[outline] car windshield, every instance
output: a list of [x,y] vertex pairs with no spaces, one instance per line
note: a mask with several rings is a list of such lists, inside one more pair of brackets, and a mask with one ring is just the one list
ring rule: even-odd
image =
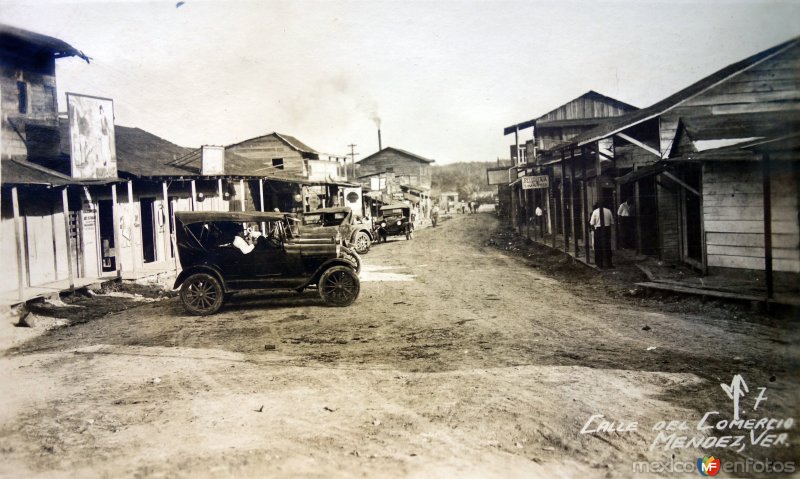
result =
[[383,210],[382,212],[385,217],[394,216],[404,216],[404,211],[402,208],[399,208],[395,209]]
[[215,222],[193,223],[185,226],[189,231],[205,249],[233,246],[237,236],[253,244],[260,237],[279,239],[285,237],[283,222],[277,221],[272,221],[260,223],[253,222],[213,221]]
[[303,216],[303,224],[307,226],[321,226],[325,227],[330,226],[337,226],[341,224],[347,216],[347,212],[338,212],[334,213],[322,213],[320,214],[308,213]]

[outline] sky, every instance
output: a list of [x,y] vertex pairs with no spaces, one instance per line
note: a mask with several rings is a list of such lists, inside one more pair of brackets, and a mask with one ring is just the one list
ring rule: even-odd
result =
[[404,149],[444,164],[459,161],[488,161],[508,157],[513,136],[503,136],[503,128],[539,116],[590,90],[644,108],[725,66],[800,34],[800,1],[575,1],[287,1],[155,1],[151,2],[17,1],[0,0],[0,22],[63,39],[92,58],[90,65],[75,57],[57,60],[59,110],[65,111],[65,92],[113,98],[117,125],[139,127],[182,146],[227,145],[275,131],[293,136],[320,152],[345,155],[355,143],[356,161],[378,151],[377,128],[381,126],[383,145]]

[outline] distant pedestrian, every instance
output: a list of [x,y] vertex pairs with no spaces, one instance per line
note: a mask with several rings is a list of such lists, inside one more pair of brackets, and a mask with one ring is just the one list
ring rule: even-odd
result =
[[543,238],[543,211],[538,205],[535,209],[535,217],[536,225],[539,229],[542,236]]
[[598,203],[593,204],[593,211],[590,218],[590,224],[593,229],[595,254],[595,263],[600,269],[613,268],[611,244],[611,230],[614,223],[613,215],[612,211]]
[[436,228],[438,220],[439,216],[439,208],[438,204],[435,204],[432,209],[431,216],[432,226]]
[[619,222],[620,242],[620,246],[623,248],[633,248],[633,215],[634,211],[633,206],[633,198],[628,198],[619,206],[617,214]]

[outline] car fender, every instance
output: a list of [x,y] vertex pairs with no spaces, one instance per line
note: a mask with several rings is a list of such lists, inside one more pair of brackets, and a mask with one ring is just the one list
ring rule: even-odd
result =
[[313,284],[317,284],[319,279],[323,272],[333,266],[345,266],[351,269],[354,269],[352,263],[342,258],[335,258],[327,261],[322,264],[314,273],[309,280],[305,283],[304,287]]
[[188,269],[182,270],[176,279],[174,284],[173,289],[178,289],[188,277],[193,274],[201,272],[210,274],[215,276],[222,286],[223,290],[227,292],[227,286],[220,271],[215,267],[208,265],[197,265]]
[[374,236],[372,231],[370,231],[370,229],[366,227],[358,227],[360,228],[354,230],[351,235],[350,237],[350,241],[353,242],[355,241],[355,238],[358,233],[363,232],[367,234],[371,242],[372,241],[374,240]]

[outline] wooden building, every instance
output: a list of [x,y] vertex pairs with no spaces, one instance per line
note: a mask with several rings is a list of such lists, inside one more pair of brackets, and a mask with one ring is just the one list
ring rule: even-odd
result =
[[[580,170],[586,165],[595,165],[600,186],[593,199],[604,201],[615,210],[619,202],[629,197],[635,199],[636,247],[639,252],[657,256],[664,260],[683,262],[711,275],[730,275],[734,273],[760,278],[771,286],[776,272],[795,285],[800,271],[800,223],[798,213],[798,161],[800,157],[794,137],[800,126],[800,93],[796,73],[800,64],[800,38],[795,38],[719,70],[653,105],[592,129],[553,150],[552,162],[561,166],[562,171]],[[586,214],[571,207],[568,214],[586,221]],[[567,234],[573,241],[580,235],[567,229]]]
[[[511,197],[504,202],[509,204],[512,224],[529,230],[535,209],[540,206],[545,216],[536,225],[540,233],[549,234],[555,242],[555,234],[568,235],[570,230],[574,230],[582,241],[585,236],[582,228],[575,223],[574,215],[568,215],[570,200],[575,210],[582,207],[580,200],[584,190],[595,188],[597,183],[585,181],[590,176],[584,176],[584,169],[579,167],[577,173],[569,178],[562,171],[555,153],[558,147],[568,143],[579,135],[631,112],[636,111],[636,107],[594,91],[590,91],[534,119],[506,127],[504,135],[514,134],[515,142],[511,147],[511,156],[516,169],[509,192]],[[550,188],[523,190],[520,177],[542,175],[549,177]],[[520,133],[531,129],[532,138],[520,144]],[[594,165],[588,165],[587,172],[594,173]],[[591,197],[593,193],[586,192]]]
[[369,179],[383,175],[391,177],[391,184],[397,184],[401,190],[400,195],[396,199],[404,199],[419,206],[420,213],[424,218],[428,218],[432,206],[430,197],[431,179],[430,165],[435,161],[407,151],[391,147],[386,147],[356,163],[357,176],[364,184],[365,188],[370,188]]

